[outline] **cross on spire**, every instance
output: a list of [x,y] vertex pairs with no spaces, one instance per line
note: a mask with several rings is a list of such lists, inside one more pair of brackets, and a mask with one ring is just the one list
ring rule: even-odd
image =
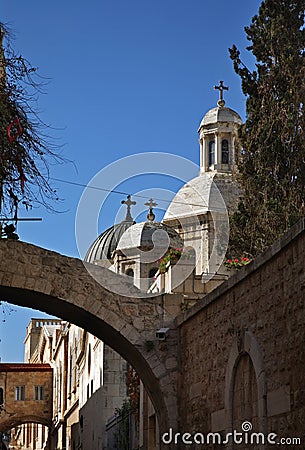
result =
[[149,214],[148,212],[147,217],[148,221],[149,221],[153,222],[155,218],[155,214],[153,212],[153,207],[156,207],[157,205],[157,203],[153,202],[153,200],[152,198],[144,205],[149,207]]
[[223,91],[229,89],[229,87],[223,85],[223,80],[220,80],[219,82],[219,86],[216,86],[215,84],[214,88],[215,90],[219,90],[219,99],[217,103],[219,107],[224,107],[225,103],[225,101],[223,99]]
[[127,200],[122,200],[121,203],[126,205],[127,207],[126,216],[124,220],[127,221],[133,221],[133,219],[131,215],[131,207],[132,205],[136,205],[136,202],[131,200],[131,196],[129,195],[127,195]]

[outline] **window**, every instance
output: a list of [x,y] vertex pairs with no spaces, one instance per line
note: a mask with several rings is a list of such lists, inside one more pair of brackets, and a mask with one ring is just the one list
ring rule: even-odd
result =
[[35,386],[34,391],[34,399],[38,401],[43,400],[44,400],[44,386],[40,385],[41,386]]
[[152,286],[155,281],[156,277],[155,276],[158,271],[158,268],[151,268],[149,271],[148,277],[149,279],[149,286]]
[[17,401],[21,401],[25,400],[25,386],[23,385],[21,386],[16,386],[15,389],[15,400]]
[[4,393],[3,388],[0,388],[0,410],[4,403]]
[[228,141],[227,139],[223,139],[222,142],[222,164],[228,164],[229,162],[229,146]]
[[213,165],[214,163],[215,146],[215,142],[214,140],[210,140],[209,143],[209,166]]
[[133,269],[130,268],[126,270],[126,275],[132,277],[134,277],[134,273]]

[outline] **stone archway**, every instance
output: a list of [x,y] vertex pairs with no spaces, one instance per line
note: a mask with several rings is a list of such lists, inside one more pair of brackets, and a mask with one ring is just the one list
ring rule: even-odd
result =
[[40,417],[36,415],[30,414],[26,415],[22,415],[22,417],[18,417],[16,418],[12,417],[8,418],[5,420],[1,420],[1,428],[6,431],[26,423],[33,423],[46,426],[46,427],[50,427],[51,426],[51,422],[46,420],[44,420]]
[[[154,405],[160,426],[160,433],[168,431],[169,427],[177,430],[177,345],[178,333],[173,324],[173,317],[166,310],[162,296],[150,298],[136,298],[124,297],[108,291],[90,276],[81,260],[68,257],[27,243],[2,239],[0,243],[0,299],[18,305],[37,309],[71,322],[87,330],[110,346],[133,366],[139,375]],[[103,268],[94,268],[101,278],[105,277],[115,284],[123,282],[121,277]],[[155,331],[163,325],[171,329],[167,340],[159,343],[155,338]],[[155,343],[153,348],[144,344],[148,341]]]

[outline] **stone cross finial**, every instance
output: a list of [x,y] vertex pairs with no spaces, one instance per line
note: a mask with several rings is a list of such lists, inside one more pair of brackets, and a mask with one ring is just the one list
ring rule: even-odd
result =
[[144,205],[149,207],[149,214],[148,212],[147,217],[148,221],[154,221],[155,217],[155,214],[153,212],[153,207],[156,207],[157,205],[157,203],[153,202],[153,201],[152,197],[146,204]]
[[223,80],[220,80],[219,82],[219,86],[216,86],[215,84],[214,88],[215,90],[219,90],[219,99],[217,103],[219,107],[224,107],[225,103],[225,101],[223,99],[223,91],[229,89],[229,87],[223,85]]
[[126,216],[124,220],[127,221],[133,221],[133,219],[131,215],[131,207],[132,205],[136,205],[136,202],[131,200],[131,196],[129,195],[127,195],[127,200],[122,200],[121,203],[126,205],[127,207]]

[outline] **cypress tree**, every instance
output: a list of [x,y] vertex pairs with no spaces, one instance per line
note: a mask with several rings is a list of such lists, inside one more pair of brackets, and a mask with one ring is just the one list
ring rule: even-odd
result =
[[305,214],[305,55],[305,37],[304,20],[305,0],[264,0],[261,5],[258,14],[253,17],[250,26],[245,28],[246,35],[251,44],[247,48],[255,58],[255,69],[251,70],[244,65],[240,57],[240,52],[234,45],[229,51],[234,64],[234,69],[241,79],[243,92],[246,97],[246,120],[240,130],[240,151],[238,161],[238,176],[243,192],[237,211],[231,218],[229,253],[233,255],[249,254],[255,256],[269,246]]

